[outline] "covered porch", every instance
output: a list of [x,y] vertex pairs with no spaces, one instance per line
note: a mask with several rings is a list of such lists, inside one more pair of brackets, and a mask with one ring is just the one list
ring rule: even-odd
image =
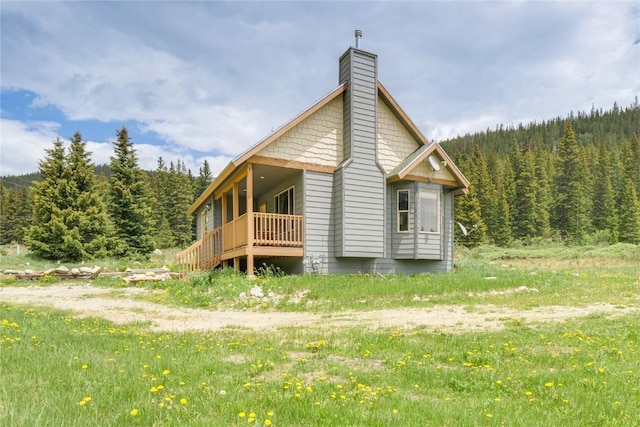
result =
[[[193,245],[176,255],[180,273],[186,275],[196,271],[212,269],[218,266],[227,267],[231,265],[239,272],[243,264],[248,275],[253,275],[256,258],[303,257],[303,216],[294,215],[294,192],[287,182],[295,182],[295,171],[267,165],[247,163],[235,176],[229,177],[226,184],[210,194],[209,198],[202,201],[203,209],[198,211],[199,238]],[[273,197],[274,181],[292,190]],[[274,212],[267,212],[267,201],[271,197],[275,198],[270,207]],[[213,224],[213,229],[209,230],[209,223]]]

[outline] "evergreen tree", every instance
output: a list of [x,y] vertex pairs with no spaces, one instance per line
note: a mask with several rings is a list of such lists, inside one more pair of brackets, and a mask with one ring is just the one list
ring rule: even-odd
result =
[[196,179],[195,184],[195,192],[194,196],[197,198],[206,190],[213,180],[212,173],[208,161],[205,159],[202,167],[199,168],[199,173]]
[[536,201],[536,205],[537,211],[534,217],[534,224],[538,237],[548,237],[550,230],[550,214],[549,212],[551,197],[549,189],[549,171],[551,163],[549,153],[542,150],[540,142],[534,147],[535,170],[537,186]]
[[558,176],[556,184],[556,196],[554,212],[554,225],[559,231],[562,237],[573,243],[583,243],[589,226],[589,218],[590,212],[587,197],[587,191],[585,187],[586,177],[584,159],[573,128],[571,120],[567,120],[564,133],[558,149]]
[[72,182],[69,169],[66,164],[64,147],[61,139],[55,139],[53,143],[53,148],[46,150],[47,156],[39,164],[39,172],[44,179],[33,184],[32,224],[25,235],[25,242],[33,253],[48,259],[69,260],[75,260],[82,259],[83,253],[77,230],[69,229],[66,222],[66,215],[73,206],[76,190]]
[[491,225],[491,238],[496,245],[501,246],[506,246],[510,244],[512,239],[510,216],[510,208],[508,204],[506,188],[504,181],[504,168],[498,159],[496,152],[490,154],[487,166],[491,173],[494,190],[494,195],[495,199],[494,206],[495,211],[493,215],[494,221]]
[[616,205],[615,194],[611,179],[611,163],[605,142],[601,140],[597,166],[595,170],[595,174],[593,206],[593,221],[594,227],[598,230],[605,230],[609,232],[609,239],[610,243],[615,243],[618,238],[618,218]]
[[463,225],[469,233],[465,236],[459,227],[455,227],[454,237],[456,241],[465,246],[471,248],[476,247],[484,243],[486,239],[486,226],[482,218],[480,206],[474,187],[471,184],[468,195],[456,197],[455,217],[455,221]]
[[151,186],[153,194],[153,207],[155,228],[154,239],[158,248],[164,249],[174,247],[175,243],[170,224],[167,217],[168,208],[170,196],[170,186],[167,167],[162,157],[159,157],[156,170],[151,181]]
[[633,180],[629,179],[623,189],[622,195],[622,199],[619,211],[620,218],[619,229],[619,241],[636,244],[640,244],[640,202],[638,199],[638,194]]
[[23,243],[26,229],[29,226],[31,218],[31,210],[28,193],[26,188],[17,189],[11,188],[7,191],[0,183],[0,244],[19,243]]
[[114,144],[114,154],[111,158],[110,167],[112,174],[110,180],[109,205],[109,212],[115,228],[116,235],[119,240],[117,254],[132,256],[149,254],[154,249],[153,232],[153,221],[150,196],[144,172],[139,168],[135,151],[128,135],[127,129],[123,126],[117,133],[117,140]]
[[194,200],[193,195],[193,182],[187,173],[186,168],[182,162],[178,159],[177,166],[171,162],[169,167],[168,178],[169,185],[167,209],[167,218],[172,231],[173,237],[176,244],[181,247],[186,246],[192,239],[192,221],[187,212]]
[[82,139],[80,133],[76,133],[71,140],[67,161],[67,165],[71,172],[71,184],[75,187],[73,204],[67,211],[67,223],[70,228],[77,229],[82,248],[83,258],[104,257],[109,256],[115,242],[112,237],[113,231],[110,225],[105,203],[97,187],[95,173],[95,167],[90,158],[90,154],[86,150],[86,143]]
[[513,207],[513,236],[519,239],[529,240],[539,234],[536,225],[536,216],[539,211],[537,204],[538,187],[535,168],[535,161],[532,153],[527,149],[520,154],[518,161],[518,165],[515,185],[516,187],[517,201]]

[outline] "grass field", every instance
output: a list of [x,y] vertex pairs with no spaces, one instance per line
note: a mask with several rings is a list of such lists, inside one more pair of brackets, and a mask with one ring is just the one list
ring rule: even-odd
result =
[[[640,426],[640,311],[617,317],[593,315],[559,323],[528,323],[512,318],[501,331],[445,333],[418,327],[404,330],[350,326],[335,328],[228,329],[203,333],[151,333],[144,324],[116,325],[101,319],[80,319],[48,309],[0,303],[0,425],[5,426],[213,426],[389,426]],[[460,251],[455,273],[414,276],[393,275],[265,277],[250,282],[229,272],[194,277],[190,283],[174,281],[153,285],[160,289],[150,297],[156,302],[176,306],[332,313],[337,311],[408,307],[428,309],[443,304],[456,304],[475,311],[491,304],[521,310],[557,305],[577,306],[605,302],[622,308],[640,307],[640,248],[629,244],[598,248],[537,247],[505,250],[489,247]],[[283,297],[277,302],[241,302],[237,296],[256,285]],[[93,284],[118,288],[123,283],[112,279]],[[511,292],[522,285],[536,292]],[[306,291],[301,302],[293,298]],[[5,282],[4,286],[25,285]]]

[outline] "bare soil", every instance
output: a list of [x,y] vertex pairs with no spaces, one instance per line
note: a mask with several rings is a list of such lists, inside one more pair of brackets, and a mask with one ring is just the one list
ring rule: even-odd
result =
[[373,329],[389,327],[407,329],[420,327],[427,330],[454,333],[470,331],[493,331],[502,329],[508,321],[518,320],[526,323],[535,322],[560,322],[568,319],[597,314],[614,317],[640,310],[638,307],[619,307],[604,303],[580,307],[562,306],[549,306],[521,311],[490,305],[476,305],[471,313],[460,306],[444,305],[420,309],[389,309],[369,311],[348,311],[323,314],[304,312],[246,311],[224,311],[171,307],[140,300],[137,296],[154,291],[138,288],[107,289],[83,285],[56,285],[45,287],[36,286],[24,287],[0,287],[0,301],[13,304],[52,308],[70,311],[77,318],[98,317],[120,324],[135,322],[149,322],[152,331],[213,331],[226,328],[270,329],[301,326],[313,328],[358,327]]

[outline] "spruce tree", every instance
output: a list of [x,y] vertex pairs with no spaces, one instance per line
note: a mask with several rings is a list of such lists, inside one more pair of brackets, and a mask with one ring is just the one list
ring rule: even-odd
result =
[[167,167],[162,157],[159,156],[156,170],[151,180],[151,187],[153,195],[153,208],[155,228],[154,239],[158,248],[162,249],[174,247],[175,243],[170,224],[167,217],[170,194],[169,196],[170,186]]
[[109,203],[108,209],[113,223],[118,241],[117,254],[127,256],[145,256],[154,250],[155,244],[153,240],[153,222],[150,195],[144,172],[139,167],[134,147],[129,137],[127,129],[123,126],[117,133],[117,139],[114,145],[114,154],[111,158],[110,167],[112,174],[110,180]]
[[212,173],[208,161],[205,159],[202,167],[199,168],[199,173],[196,179],[195,184],[195,192],[194,196],[197,198],[206,190],[213,180]]
[[77,132],[71,140],[67,161],[67,165],[70,170],[71,182],[75,188],[73,205],[69,211],[67,220],[71,227],[78,230],[83,252],[83,257],[105,257],[109,255],[114,246],[113,231],[111,227],[104,200],[98,190],[95,175],[95,166],[90,159],[90,154],[86,150],[86,143],[82,139],[81,135]]
[[5,190],[0,183],[0,244],[19,243],[24,243],[25,229],[30,225],[31,215],[31,210],[28,193],[26,188]]
[[608,151],[605,142],[601,140],[598,156],[597,166],[595,170],[595,177],[593,197],[593,224],[596,230],[606,230],[609,234],[609,243],[615,243],[618,238],[618,216],[615,197],[615,192],[612,184],[611,175],[611,164]]
[[512,226],[514,237],[525,240],[529,240],[539,234],[536,225],[536,217],[539,212],[537,204],[538,187],[535,168],[535,162],[533,154],[530,151],[526,150],[520,153],[515,185],[517,197],[517,201],[513,207],[513,212],[512,216],[514,220]]
[[584,242],[589,226],[590,211],[585,183],[587,178],[585,169],[584,158],[573,129],[571,120],[566,120],[565,130],[558,149],[558,177],[556,183],[556,197],[554,209],[554,225],[568,242],[580,244]]
[[33,185],[32,223],[25,236],[25,242],[33,253],[47,259],[68,260],[77,260],[82,259],[84,255],[77,230],[70,229],[67,224],[67,216],[72,208],[76,194],[76,190],[72,182],[69,169],[66,164],[65,150],[62,142],[59,138],[53,141],[53,148],[46,150],[47,156],[39,164],[39,172],[43,179]]
[[182,248],[192,241],[192,221],[187,212],[193,202],[193,184],[191,179],[187,173],[186,168],[182,162],[178,160],[177,165],[170,163],[168,178],[169,185],[167,209],[167,218],[170,225],[175,243]]
[[628,179],[623,189],[621,204],[619,210],[619,216],[620,220],[619,225],[619,241],[629,243],[640,244],[640,203],[635,185],[632,179]]
[[454,232],[456,242],[470,248],[476,247],[484,243],[486,239],[486,226],[482,218],[480,204],[472,184],[469,188],[468,194],[456,198],[455,215],[455,221],[463,225],[469,233],[465,236],[457,225]]
[[504,169],[495,152],[490,154],[487,165],[492,174],[495,190],[496,203],[495,204],[495,216],[496,220],[493,226],[491,237],[494,243],[499,246],[507,246],[511,243],[512,239],[510,216],[510,208],[508,204],[504,173]]

